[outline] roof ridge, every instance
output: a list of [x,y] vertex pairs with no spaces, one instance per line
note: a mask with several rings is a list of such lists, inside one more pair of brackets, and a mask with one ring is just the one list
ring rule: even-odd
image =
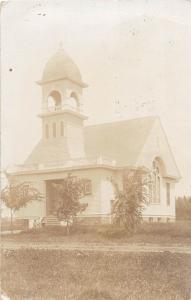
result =
[[107,125],[120,124],[133,121],[148,119],[153,119],[153,121],[157,119],[157,118],[161,119],[156,115],[152,116],[138,117],[137,118],[129,119],[117,120],[116,122],[116,120],[109,122],[97,123],[89,125],[83,126],[86,128],[98,126]]

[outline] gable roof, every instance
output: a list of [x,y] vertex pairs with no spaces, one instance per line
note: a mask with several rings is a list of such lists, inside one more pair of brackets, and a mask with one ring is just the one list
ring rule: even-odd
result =
[[[116,166],[121,166],[134,165],[143,147],[156,119],[155,117],[148,117],[144,118],[107,123],[84,127],[84,134],[85,156],[88,165],[88,160],[94,159],[100,157],[104,158],[107,160],[116,161]],[[70,154],[66,139],[52,139],[46,140],[42,139],[36,146],[25,162],[25,164],[38,164],[59,162],[66,162],[73,159]]]
[[141,151],[152,128],[157,118],[158,117],[143,117],[145,118],[140,118],[129,120],[101,124],[90,126],[85,127],[85,151],[87,157],[95,157],[100,155],[106,158],[111,159],[116,161],[116,166],[131,166],[135,165],[137,159]]
[[41,139],[32,152],[28,157],[25,162],[25,164],[37,164],[50,163],[62,161],[66,161],[70,159],[70,157],[68,153],[68,149],[67,144],[65,140],[57,139],[56,140],[52,139],[44,140],[46,139]]
[[159,156],[163,161],[165,165],[165,176],[179,179],[180,175],[167,140],[158,117],[143,117],[145,118],[140,118],[122,121],[93,125],[84,127],[84,153],[83,157],[74,158],[68,147],[67,139],[41,139],[40,141],[26,160],[24,166],[33,165],[35,164],[41,168],[57,168],[58,166],[63,169],[70,167],[70,169],[78,167],[79,168],[98,166],[105,166],[114,168],[121,167],[131,167],[144,166],[149,169],[152,167],[152,162],[154,158]]

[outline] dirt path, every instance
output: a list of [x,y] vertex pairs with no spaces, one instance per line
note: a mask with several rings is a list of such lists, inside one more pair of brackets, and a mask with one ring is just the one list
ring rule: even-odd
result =
[[33,249],[56,250],[60,250],[81,251],[86,252],[84,251],[103,252],[162,252],[167,251],[173,253],[182,253],[191,254],[191,246],[179,245],[175,245],[167,246],[151,244],[125,244],[121,245],[113,244],[108,245],[106,244],[87,243],[88,244],[82,243],[55,243],[39,242],[35,243],[29,242],[28,243],[24,242],[3,242],[1,245],[1,249],[4,250],[29,249]]

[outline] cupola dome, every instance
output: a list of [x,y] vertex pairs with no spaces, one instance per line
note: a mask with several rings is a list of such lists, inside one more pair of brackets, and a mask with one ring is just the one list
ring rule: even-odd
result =
[[49,59],[45,66],[43,73],[42,79],[39,83],[43,84],[43,83],[65,79],[71,80],[75,83],[80,85],[80,86],[84,87],[88,86],[86,84],[82,82],[82,80],[80,72],[77,66],[73,61],[66,53],[61,47],[50,59]]

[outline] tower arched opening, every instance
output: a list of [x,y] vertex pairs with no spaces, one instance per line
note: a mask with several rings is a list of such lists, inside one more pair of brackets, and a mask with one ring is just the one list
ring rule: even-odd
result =
[[68,99],[67,100],[67,105],[73,109],[78,110],[79,106],[79,101],[78,96],[75,92],[71,92],[71,93]]
[[47,103],[48,101],[48,109],[52,110],[56,110],[61,109],[62,101],[61,95],[60,92],[57,91],[55,90],[51,92],[48,96]]

